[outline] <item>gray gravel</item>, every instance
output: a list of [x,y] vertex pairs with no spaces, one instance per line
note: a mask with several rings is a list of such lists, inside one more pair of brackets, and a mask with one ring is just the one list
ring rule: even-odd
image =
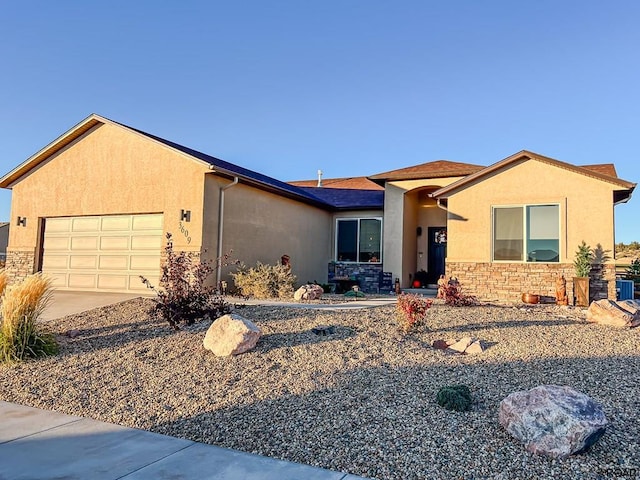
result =
[[[61,352],[59,356],[11,367],[0,366],[0,399],[71,414],[379,479],[636,478],[631,469],[640,477],[640,360],[638,344],[640,330],[617,329],[584,323],[582,311],[552,306],[489,306],[450,308],[438,303],[429,311],[427,325],[407,337],[399,334],[393,307],[337,312],[271,307],[245,307],[238,312],[257,323],[264,333],[255,350],[235,357],[217,358],[201,347],[208,324],[200,323],[177,333],[146,315],[150,299],[137,299],[58,320],[51,325],[60,338]],[[511,392],[542,384],[569,385],[602,403],[611,426],[589,453],[561,461],[529,454],[497,424],[499,401]],[[472,412],[449,412],[436,405],[435,394],[442,385],[467,383],[476,399]],[[468,335],[485,340],[491,347],[479,356],[450,355],[429,347],[435,339],[459,338]],[[333,336],[315,336],[310,329],[321,324],[337,326]],[[62,335],[73,328],[80,332],[75,339]]]

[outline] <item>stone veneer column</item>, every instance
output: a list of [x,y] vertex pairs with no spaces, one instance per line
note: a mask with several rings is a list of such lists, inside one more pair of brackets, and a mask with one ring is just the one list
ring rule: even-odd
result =
[[8,249],[5,269],[8,275],[8,280],[10,284],[18,282],[22,280],[29,275],[34,273],[35,269],[35,252],[33,249],[23,250],[17,250]]

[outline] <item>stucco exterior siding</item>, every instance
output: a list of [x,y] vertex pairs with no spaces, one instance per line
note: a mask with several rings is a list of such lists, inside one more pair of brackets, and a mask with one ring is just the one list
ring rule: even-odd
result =
[[[23,249],[36,248],[38,241],[38,218],[60,216],[101,215],[129,213],[165,213],[165,231],[174,233],[175,249],[199,251],[201,245],[203,206],[203,180],[208,168],[128,131],[109,125],[102,125],[95,128],[55,155],[25,176],[13,188],[11,218],[27,217],[27,227],[17,226],[10,230],[9,249]],[[188,237],[180,234],[180,209],[191,210],[191,220],[188,224],[190,243]]]
[[602,181],[535,160],[530,160],[513,166],[450,196],[448,200],[448,234],[449,240],[447,256],[448,262],[492,262],[492,206],[539,204],[558,204],[560,208],[560,263],[570,263],[579,244],[584,240],[594,248],[598,243],[613,256],[614,241],[613,234],[613,186]]
[[[228,189],[225,194],[223,253],[233,250],[233,257],[252,267],[258,261],[268,264],[276,264],[285,253],[290,256],[293,272],[297,277],[299,284],[311,281],[325,282],[327,278],[327,265],[331,258],[332,228],[332,214],[315,207],[245,185],[241,183]],[[236,268],[224,268],[223,275],[225,280],[230,280],[228,273]],[[217,206],[207,204],[206,212],[217,212]]]

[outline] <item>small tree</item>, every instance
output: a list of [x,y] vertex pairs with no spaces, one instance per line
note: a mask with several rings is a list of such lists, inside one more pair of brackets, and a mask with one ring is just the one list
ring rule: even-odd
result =
[[592,248],[588,245],[583,240],[575,254],[574,261],[574,266],[576,274],[576,277],[588,277],[591,271],[592,265],[594,258],[594,253]]
[[165,261],[163,265],[159,288],[151,284],[149,280],[144,277],[140,276],[142,282],[156,294],[155,304],[150,313],[167,321],[172,328],[179,330],[180,322],[190,326],[198,319],[207,317],[216,318],[231,311],[231,305],[224,300],[218,293],[215,285],[208,285],[208,278],[216,269],[219,264],[228,264],[229,255],[216,259],[216,262],[195,260],[195,254],[184,252],[174,252],[171,233],[166,233],[167,243],[165,250]]

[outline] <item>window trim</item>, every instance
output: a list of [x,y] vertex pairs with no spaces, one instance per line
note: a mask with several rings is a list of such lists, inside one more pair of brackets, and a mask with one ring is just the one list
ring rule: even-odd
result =
[[[364,264],[381,265],[383,262],[383,216],[364,216],[362,217],[336,217],[334,227],[334,252],[333,257],[335,262],[353,264]],[[380,223],[380,255],[377,262],[368,262],[352,261],[338,260],[338,222],[343,221],[353,221],[357,220],[357,232],[356,245],[357,249],[356,254],[356,258],[360,258],[360,228],[362,220],[378,220]]]
[[[541,202],[537,203],[509,204],[491,205],[491,219],[490,230],[491,234],[490,249],[490,253],[491,263],[499,263],[506,264],[511,263],[534,264],[542,264],[547,263],[560,264],[562,257],[562,206],[560,202]],[[527,208],[537,206],[558,206],[558,262],[531,262],[526,260],[527,242]],[[494,259],[495,251],[495,210],[501,208],[515,208],[517,207],[521,208],[523,217],[523,251],[521,260],[498,260]]]

